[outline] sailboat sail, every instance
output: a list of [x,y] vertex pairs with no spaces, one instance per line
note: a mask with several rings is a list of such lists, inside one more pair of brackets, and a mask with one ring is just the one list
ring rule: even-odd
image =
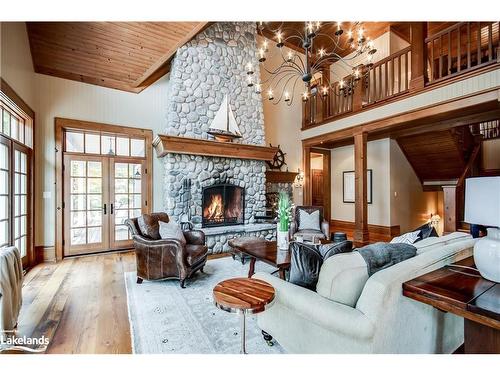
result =
[[220,107],[215,117],[210,126],[208,133],[213,135],[217,137],[218,136],[230,138],[237,138],[242,137],[235,119],[234,114],[229,104],[228,100],[227,95],[224,97]]

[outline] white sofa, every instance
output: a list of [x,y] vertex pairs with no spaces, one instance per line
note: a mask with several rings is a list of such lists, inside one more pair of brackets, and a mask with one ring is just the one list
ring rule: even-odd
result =
[[[293,353],[451,353],[463,343],[463,319],[453,314],[441,312],[428,305],[412,300],[402,295],[402,283],[406,281],[472,255],[472,251],[475,241],[470,235],[456,232],[442,237],[425,239],[415,244],[417,251],[416,256],[377,273],[370,277],[352,277],[357,271],[353,269],[352,261],[346,262],[341,258],[343,254],[336,255],[328,259],[321,268],[317,292],[292,284],[266,273],[257,273],[254,277],[264,280],[272,284],[276,290],[275,301],[269,309],[258,315],[258,326],[269,334],[288,352]],[[346,298],[344,288],[350,283],[361,291],[358,299],[355,291]],[[335,302],[337,297],[345,303]],[[345,266],[344,272],[337,269]],[[361,256],[354,253],[352,257]]]

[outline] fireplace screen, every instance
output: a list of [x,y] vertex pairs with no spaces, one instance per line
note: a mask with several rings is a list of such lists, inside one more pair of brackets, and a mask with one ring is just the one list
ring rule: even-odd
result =
[[202,226],[205,227],[244,224],[244,188],[229,184],[221,184],[219,185],[214,185],[204,188],[202,197],[203,201],[202,204],[203,209]]

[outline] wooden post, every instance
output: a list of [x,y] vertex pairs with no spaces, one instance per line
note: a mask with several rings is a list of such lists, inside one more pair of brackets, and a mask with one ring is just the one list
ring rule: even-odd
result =
[[304,172],[303,191],[303,205],[310,205],[312,200],[311,171],[311,167],[310,169],[311,163],[310,154],[311,150],[310,147],[303,147],[303,168]]
[[427,57],[425,40],[427,33],[427,22],[412,22],[410,25],[411,57],[411,79],[409,87],[410,91],[417,91],[423,89],[426,81],[426,73]]
[[365,87],[365,83],[364,79],[360,79],[358,83],[354,88],[354,90],[352,94],[353,95],[352,110],[354,112],[361,110],[363,105],[363,96]]
[[450,185],[448,186],[443,186],[444,200],[444,234],[455,232],[457,228],[457,215],[456,202],[457,204],[456,195],[456,185]]
[[362,246],[368,243],[368,231],[367,198],[367,132],[354,134],[355,184],[355,228],[353,237],[356,246]]

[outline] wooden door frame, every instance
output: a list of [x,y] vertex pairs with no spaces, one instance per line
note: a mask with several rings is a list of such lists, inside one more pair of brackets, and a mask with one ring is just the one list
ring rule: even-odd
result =
[[56,192],[55,211],[56,215],[55,236],[55,247],[56,261],[64,259],[63,242],[64,235],[63,230],[63,188],[64,174],[63,170],[64,146],[64,133],[68,130],[74,130],[111,133],[133,137],[140,137],[145,139],[145,146],[146,164],[148,171],[147,175],[148,188],[146,192],[147,200],[147,209],[149,213],[153,204],[153,183],[152,179],[153,165],[152,159],[153,145],[152,147],[153,134],[152,130],[115,125],[72,119],[56,117],[54,121],[55,130],[56,174]]
[[325,149],[309,147],[303,147],[304,173],[304,205],[310,205],[312,201],[312,189],[311,166],[310,164],[311,160],[311,153],[322,154],[323,156],[323,185],[324,201],[324,216],[326,220],[330,221],[331,211],[331,149]]

